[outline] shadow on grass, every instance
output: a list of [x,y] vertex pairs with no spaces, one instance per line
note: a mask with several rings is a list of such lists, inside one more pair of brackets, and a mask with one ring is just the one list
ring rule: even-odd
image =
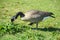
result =
[[56,28],[50,27],[48,28],[31,28],[32,30],[36,30],[47,31],[51,31],[49,32],[56,31],[60,31],[60,28]]

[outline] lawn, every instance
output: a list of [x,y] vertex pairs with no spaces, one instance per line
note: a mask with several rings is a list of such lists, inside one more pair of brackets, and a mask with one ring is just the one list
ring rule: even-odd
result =
[[[0,40],[60,40],[60,0],[0,0]],[[12,19],[10,18],[18,12],[21,11],[24,13],[29,10],[38,10],[52,12],[54,13],[55,18],[48,18],[45,20],[41,22],[39,22],[39,27],[36,31],[35,27],[36,29],[35,25],[36,26],[34,23],[31,27],[29,24],[28,26],[29,22],[27,22],[20,20],[20,17],[18,17],[18,19],[14,21],[13,25],[10,20]]]

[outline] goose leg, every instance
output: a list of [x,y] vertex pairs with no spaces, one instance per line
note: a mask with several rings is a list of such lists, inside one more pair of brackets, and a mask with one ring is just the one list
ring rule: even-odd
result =
[[38,22],[36,22],[36,28],[38,28]]

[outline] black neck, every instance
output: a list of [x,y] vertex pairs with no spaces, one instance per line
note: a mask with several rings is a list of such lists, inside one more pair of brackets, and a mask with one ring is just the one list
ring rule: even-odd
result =
[[26,16],[21,12],[19,12],[17,13],[15,18],[19,17],[18,16],[22,17]]
[[11,18],[11,22],[12,22],[16,19],[17,19],[18,16],[22,17],[26,16],[21,12],[18,12],[16,15]]

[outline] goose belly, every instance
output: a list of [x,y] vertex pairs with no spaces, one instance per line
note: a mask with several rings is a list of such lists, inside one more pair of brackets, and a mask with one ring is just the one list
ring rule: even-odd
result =
[[38,22],[43,20],[43,18],[37,17],[39,18],[34,18],[29,21],[31,22]]
[[32,22],[36,22],[41,20],[39,19],[23,19],[25,20],[21,20],[23,21]]
[[31,18],[27,18],[23,17],[22,19],[21,17],[21,20],[31,22],[38,22],[43,20],[43,17]]

